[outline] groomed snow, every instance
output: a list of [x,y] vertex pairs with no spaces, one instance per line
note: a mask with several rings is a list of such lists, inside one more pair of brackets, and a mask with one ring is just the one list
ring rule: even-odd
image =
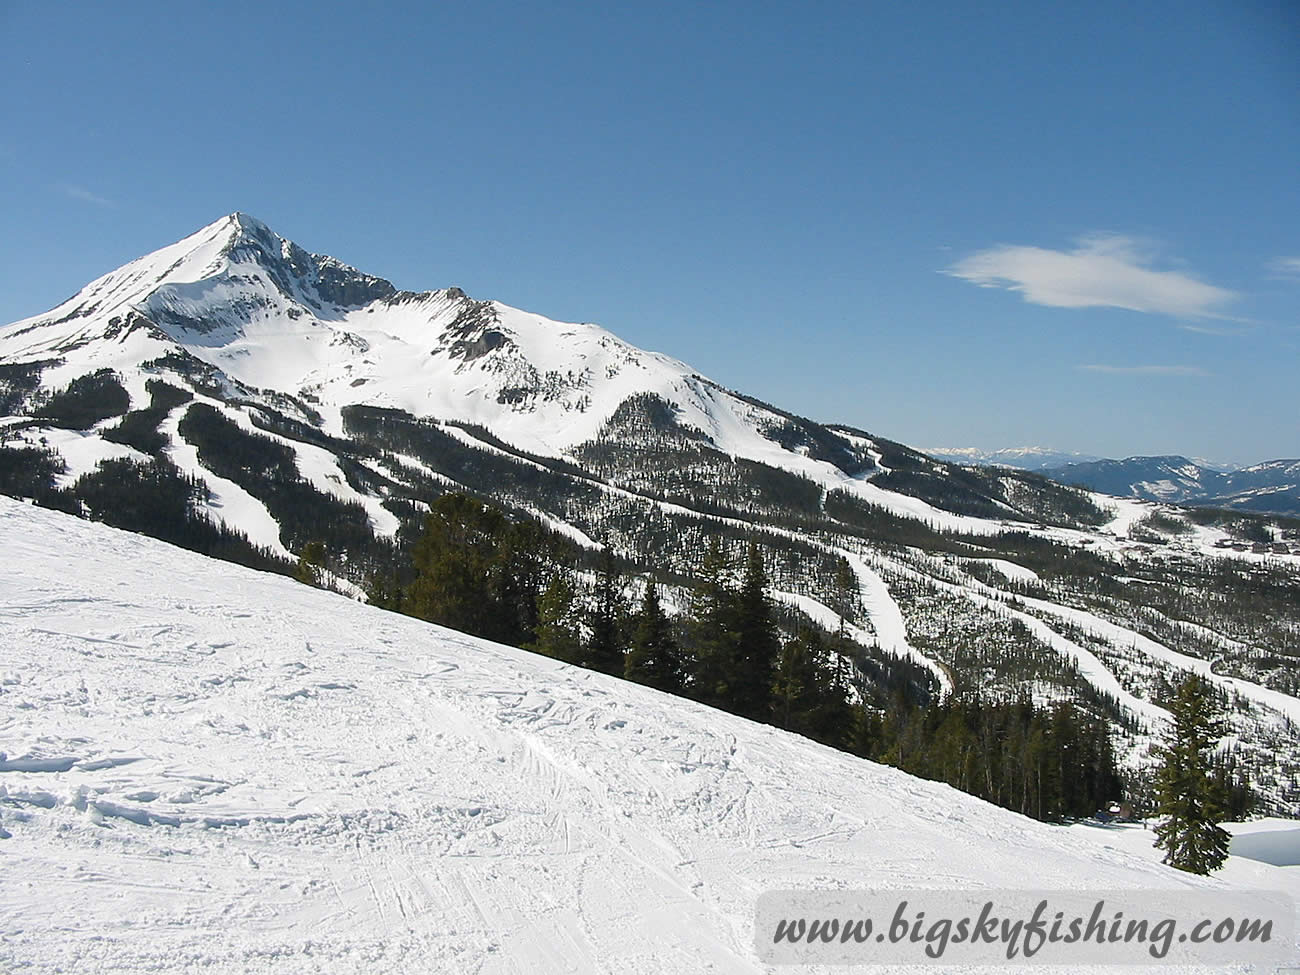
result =
[[[1160,866],[1152,857],[1025,819],[962,794],[679,699],[360,605],[343,598],[63,515],[0,499],[0,785],[0,969],[29,971],[394,972],[761,972],[752,947],[754,899],[777,888],[1162,888],[1219,887]],[[1287,890],[1289,868],[1249,865]]]

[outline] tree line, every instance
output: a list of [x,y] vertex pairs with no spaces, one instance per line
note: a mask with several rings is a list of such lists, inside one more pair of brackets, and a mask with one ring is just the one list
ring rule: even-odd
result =
[[1044,821],[1087,815],[1120,796],[1122,789],[1106,720],[1065,702],[1045,708],[1028,701],[990,702],[972,697],[929,703],[900,683],[884,698],[864,675],[891,672],[848,637],[848,621],[857,596],[856,580],[846,564],[836,578],[838,626],[833,633],[805,625],[791,635],[782,632],[760,544],[752,540],[740,556],[713,539],[701,554],[693,588],[684,604],[666,612],[659,584],[651,577],[636,599],[629,598],[628,570],[607,544],[592,555],[531,519],[512,520],[500,509],[466,495],[450,493],[434,501],[405,569],[371,577],[369,596],[377,605],[696,700],[956,787]]

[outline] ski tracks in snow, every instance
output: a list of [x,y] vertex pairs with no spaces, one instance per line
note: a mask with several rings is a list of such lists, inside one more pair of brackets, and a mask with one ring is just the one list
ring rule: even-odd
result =
[[82,970],[594,972],[762,971],[753,954],[753,901],[765,890],[795,887],[1016,886],[1028,872],[1044,887],[1205,885],[1139,859],[1081,847],[1077,840],[956,792],[694,703],[360,605],[343,598],[0,498],[0,639],[7,649],[0,671],[0,966],[38,972]]

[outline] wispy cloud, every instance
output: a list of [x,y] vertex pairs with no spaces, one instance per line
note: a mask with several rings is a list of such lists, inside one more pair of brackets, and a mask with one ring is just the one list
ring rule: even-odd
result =
[[104,207],[116,207],[115,202],[92,192],[77,184],[58,184],[57,189],[67,196],[74,199]]
[[1269,270],[1275,276],[1300,279],[1300,257],[1292,256],[1290,257],[1278,257],[1269,263]]
[[1072,250],[1057,250],[1025,245],[998,245],[961,259],[943,272],[983,287],[1018,291],[1026,302],[1052,307],[1072,308],[1109,307],[1180,317],[1207,318],[1220,316],[1219,309],[1238,297],[1233,291],[1208,284],[1180,271],[1154,269],[1153,249],[1136,238],[1115,234],[1094,234],[1079,239]]
[[1247,334],[1253,329],[1246,324],[1236,326],[1230,325],[1214,325],[1183,323],[1178,328],[1194,333],[1213,336],[1228,337],[1235,337]]
[[1085,371],[1116,375],[1152,375],[1175,376],[1206,376],[1210,375],[1205,369],[1196,366],[1180,365],[1142,365],[1126,366],[1099,364],[1085,364],[1077,367]]

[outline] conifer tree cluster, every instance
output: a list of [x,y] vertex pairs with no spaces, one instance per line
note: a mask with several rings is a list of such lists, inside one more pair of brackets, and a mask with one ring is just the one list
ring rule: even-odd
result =
[[647,584],[639,609],[632,622],[629,649],[625,660],[624,673],[628,679],[668,692],[680,693],[685,684],[686,673],[683,655],[660,603],[656,584],[652,578]]
[[572,600],[564,586],[565,569],[547,551],[556,547],[556,539],[533,521],[511,522],[501,510],[470,497],[453,493],[437,498],[425,521],[425,530],[412,551],[414,578],[404,589],[384,594],[391,606],[412,615],[499,642],[522,647],[547,638],[559,646],[561,620],[553,613],[543,618],[543,609],[552,609],[562,600]]
[[921,776],[945,782],[994,803],[1043,820],[1087,817],[1122,796],[1123,790],[1106,720],[1062,701],[1044,709],[1026,698],[1013,702],[991,702],[968,696],[921,708],[898,704],[879,715],[871,715],[859,732],[858,753]]
[[1063,703],[1046,710],[1029,702],[991,703],[972,698],[920,705],[909,684],[884,703],[864,675],[887,673],[847,636],[857,597],[856,577],[846,562],[836,573],[835,609],[841,622],[834,634],[807,626],[783,640],[761,544],[752,540],[742,554],[713,539],[701,555],[688,607],[670,618],[662,606],[660,585],[651,577],[633,605],[628,599],[629,582],[611,546],[603,544],[593,558],[528,518],[513,522],[499,509],[462,494],[447,494],[433,504],[413,553],[408,582],[389,575],[372,580],[371,602],[474,634],[691,698],[956,787],[1040,819],[1086,816],[1122,794],[1106,720]]

